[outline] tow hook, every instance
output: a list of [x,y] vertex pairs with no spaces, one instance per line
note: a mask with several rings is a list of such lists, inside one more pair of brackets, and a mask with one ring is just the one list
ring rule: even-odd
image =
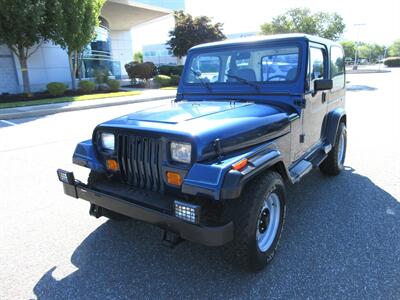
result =
[[178,245],[180,243],[184,241],[180,236],[180,235],[174,232],[168,230],[164,230],[163,234],[162,243],[165,246],[171,249]]
[[102,208],[97,205],[93,204],[90,204],[89,214],[94,217],[98,218],[102,216]]

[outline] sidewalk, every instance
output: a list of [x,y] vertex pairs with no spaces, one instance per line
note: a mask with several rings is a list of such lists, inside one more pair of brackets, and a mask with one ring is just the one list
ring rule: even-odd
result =
[[349,74],[359,74],[378,73],[384,73],[391,72],[391,68],[389,68],[385,66],[382,64],[375,64],[373,65],[358,65],[358,69],[356,70],[352,70],[353,66],[346,66],[346,73]]
[[6,120],[41,116],[63,112],[82,110],[89,109],[128,104],[167,99],[171,99],[175,98],[176,90],[143,90],[141,95],[134,96],[130,96],[107,98],[92,100],[60,103],[43,105],[27,106],[14,108],[0,109],[0,120]]

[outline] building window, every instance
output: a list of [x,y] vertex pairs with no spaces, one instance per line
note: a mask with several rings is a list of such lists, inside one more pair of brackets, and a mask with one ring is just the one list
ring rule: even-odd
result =
[[96,77],[96,73],[100,71],[114,77],[118,79],[121,78],[121,66],[120,62],[112,59],[111,50],[111,39],[109,29],[109,24],[106,19],[101,16],[99,20],[100,22],[99,27],[95,28],[96,36],[95,40],[88,45],[84,51],[82,57],[82,62],[80,67],[79,74],[81,78],[92,78]]
[[96,36],[95,40],[88,45],[88,49],[90,53],[91,56],[96,57],[96,56],[100,58],[111,58],[111,39],[109,31],[109,23],[102,17],[100,17],[100,23],[99,27],[96,28]]

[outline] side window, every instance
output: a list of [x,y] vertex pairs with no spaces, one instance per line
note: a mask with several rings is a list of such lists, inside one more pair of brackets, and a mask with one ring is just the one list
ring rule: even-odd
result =
[[323,79],[325,74],[324,53],[323,49],[320,48],[310,47],[310,60],[308,72],[308,76],[310,84],[309,87],[310,90],[313,90],[314,85],[314,81],[317,79]]
[[299,49],[296,47],[287,47],[280,49],[282,51],[276,51],[276,53],[262,57],[261,63],[262,67],[262,81],[292,81],[296,79],[298,71],[299,57]]
[[344,54],[342,49],[336,46],[332,46],[334,47],[331,47],[330,66],[331,69],[330,72],[331,79],[333,80],[333,90],[335,90],[343,88],[345,84],[344,65]]

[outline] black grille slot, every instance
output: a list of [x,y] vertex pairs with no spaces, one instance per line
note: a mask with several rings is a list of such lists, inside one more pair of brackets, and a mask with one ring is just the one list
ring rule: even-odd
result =
[[160,164],[161,160],[161,147],[160,140],[156,138],[119,134],[117,140],[117,153],[120,170],[121,178],[124,183],[137,187],[149,190],[158,191],[163,191],[163,186],[161,178]]

